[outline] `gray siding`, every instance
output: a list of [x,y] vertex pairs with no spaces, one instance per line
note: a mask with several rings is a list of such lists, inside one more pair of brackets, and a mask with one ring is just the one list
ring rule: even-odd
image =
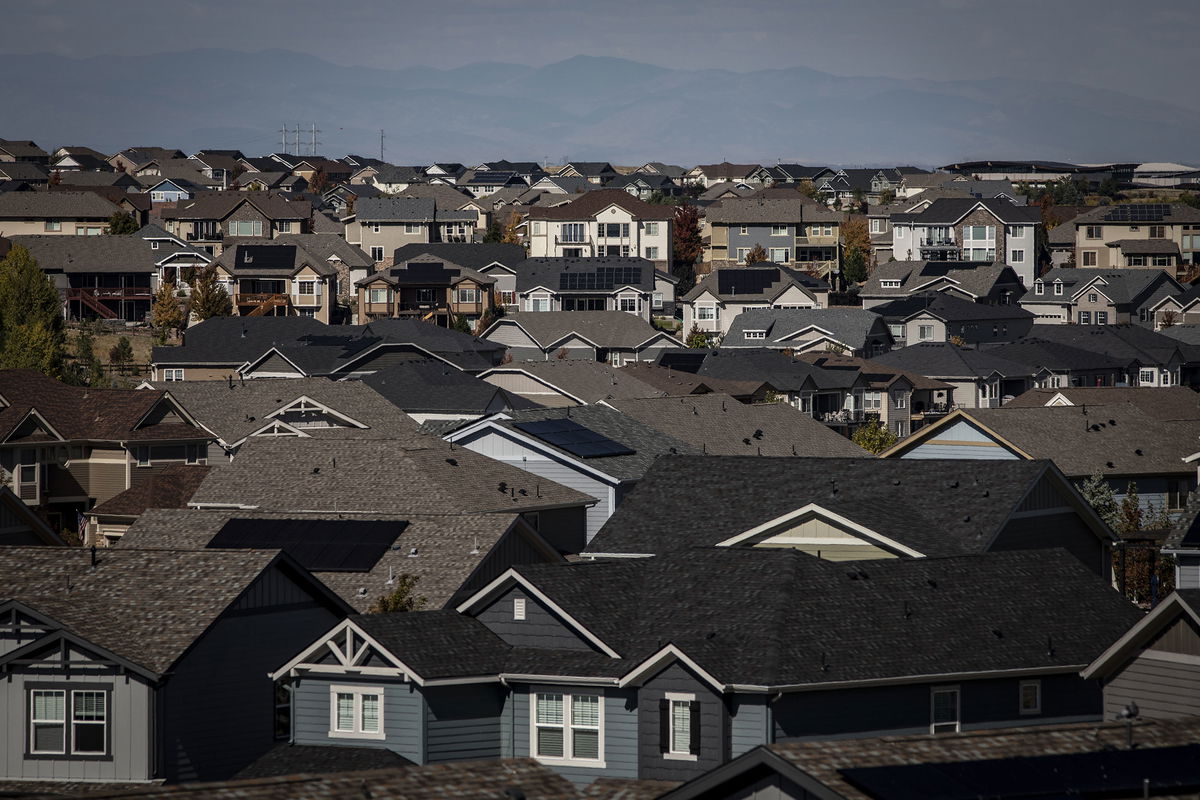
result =
[[504,689],[498,684],[427,688],[424,692],[426,736],[425,763],[470,759],[497,758],[501,756],[501,723]]
[[771,711],[765,695],[741,695],[731,698],[730,742],[730,757],[734,758],[760,745],[769,744],[772,740],[772,732]]
[[499,323],[485,338],[490,341],[505,345],[511,348],[530,348],[541,352],[538,343],[525,333],[518,325],[516,321]]
[[[638,730],[639,778],[646,779],[685,781],[694,778],[718,766],[727,759],[726,731],[728,716],[723,697],[682,665],[675,662],[643,684],[638,693]],[[692,694],[700,705],[700,751],[695,761],[666,758],[660,748],[661,701],[667,692]]]
[[604,696],[604,768],[558,765],[547,761],[547,766],[578,785],[586,785],[600,777],[638,778],[638,752],[637,741],[638,719],[637,697],[634,692],[611,689],[605,690],[595,688],[555,686],[514,686],[510,697],[512,728],[512,756],[520,758],[530,757],[531,721],[530,711],[531,707],[530,694],[540,691],[553,692],[599,693]]
[[273,354],[247,374],[253,375],[260,373],[268,373],[300,376],[299,373],[293,365],[281,356]]
[[[423,698],[414,684],[399,682],[392,678],[375,679],[349,676],[323,676],[319,678],[303,678],[296,683],[293,695],[293,739],[296,744],[371,747],[389,749],[417,763],[424,763],[425,743],[425,706]],[[330,737],[330,685],[350,685],[375,686],[384,688],[384,727],[386,738],[382,740],[348,739]]]
[[1152,654],[1144,653],[1131,662],[1104,687],[1104,718],[1111,719],[1118,715],[1130,701],[1136,702],[1142,717],[1150,719],[1170,719],[1200,715],[1200,658],[1192,657],[1191,663],[1154,658]]
[[777,774],[773,774],[754,781],[747,785],[736,788],[727,784],[721,787],[721,797],[725,800],[809,800],[815,796],[810,794],[793,782]]
[[965,421],[959,421],[933,438],[905,452],[902,457],[916,459],[968,459],[983,460],[994,459],[1015,460],[1019,457],[1010,450],[999,445],[989,436]]
[[1200,588],[1200,554],[1195,555],[1177,555],[1176,580],[1176,588],[1184,589]]
[[[510,646],[575,650],[587,651],[595,649],[585,640],[548,608],[518,587],[509,590],[474,616]],[[525,599],[526,619],[514,620],[513,608],[515,599]]]
[[1041,549],[1059,547],[1068,550],[1089,568],[1106,577],[1111,569],[1103,544],[1075,511],[1012,519],[1008,522],[990,548],[995,551],[1029,549]]

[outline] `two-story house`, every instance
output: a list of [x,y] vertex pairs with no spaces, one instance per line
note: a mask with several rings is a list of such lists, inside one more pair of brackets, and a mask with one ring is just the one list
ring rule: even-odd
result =
[[1021,306],[1036,314],[1038,324],[1108,325],[1132,323],[1157,328],[1162,310],[1171,307],[1171,301],[1185,293],[1184,287],[1165,269],[1151,269],[1089,270],[1057,267],[1035,279],[1030,291],[1020,299]]
[[672,256],[674,215],[672,207],[648,204],[619,189],[602,189],[585,193],[570,202],[552,207],[535,206],[529,209],[526,233],[529,255],[535,258],[562,258],[599,257],[642,258],[655,263],[656,267],[666,269]]
[[954,405],[961,408],[984,408],[999,407],[1005,400],[1023,393],[1034,384],[1034,377],[1041,368],[994,355],[991,348],[982,350],[958,346],[949,342],[915,342],[877,357],[875,361],[886,366],[897,368],[946,383],[954,387],[953,397]]
[[118,206],[97,193],[89,191],[56,191],[52,192],[23,191],[0,193],[0,234],[6,237],[18,235],[53,235],[98,236],[107,232],[109,219],[121,210]]
[[843,215],[805,199],[763,199],[751,197],[725,200],[708,208],[704,213],[712,241],[704,257],[716,264],[743,264],[754,247],[761,247],[773,263],[813,271],[824,276],[836,271],[840,262],[839,245]]
[[651,261],[639,257],[557,258],[534,257],[525,260],[516,266],[514,305],[524,312],[571,311],[621,311],[637,315],[648,321],[652,315],[662,315],[675,300],[674,287],[678,280],[667,273],[658,271]]
[[407,244],[441,242],[453,242],[464,243],[473,241],[479,216],[475,210],[441,209],[434,198],[399,198],[379,197],[362,199],[356,202],[353,214],[344,218],[346,240],[370,255],[376,264],[383,263],[388,254]]
[[1026,291],[1016,273],[1011,267],[1001,264],[967,264],[960,262],[922,261],[892,261],[878,264],[862,287],[859,294],[864,308],[869,309],[884,303],[934,291],[985,305],[1010,305],[1015,303]]
[[939,291],[930,291],[872,306],[871,310],[883,317],[899,347],[917,342],[950,341],[971,345],[990,344],[1015,341],[1030,333],[1035,321],[1034,313],[1017,305],[991,305],[976,302]]
[[654,360],[660,352],[680,346],[679,340],[649,324],[643,317],[634,313],[615,311],[580,311],[576,310],[516,314],[498,319],[479,335],[481,339],[508,347],[508,355],[514,360],[562,360],[577,359],[606,362],[618,367],[631,362]]
[[893,339],[883,317],[875,312],[843,307],[842,308],[804,309],[766,308],[744,311],[733,319],[720,344],[721,348],[763,348],[801,352],[834,350],[868,358],[885,352],[893,346]]
[[683,331],[687,334],[693,327],[710,336],[720,336],[727,332],[738,315],[746,311],[758,309],[828,308],[829,285],[818,278],[776,264],[759,264],[747,267],[718,266],[701,278],[691,290],[680,299],[683,310]]
[[311,204],[305,200],[290,200],[278,194],[259,192],[221,192],[200,194],[193,198],[177,201],[174,207],[163,208],[160,215],[168,232],[192,245],[215,255],[220,255],[226,238],[251,238],[269,240],[285,234],[307,233],[312,213]]
[[1067,224],[1075,228],[1075,264],[1079,267],[1109,269],[1146,267],[1165,269],[1180,278],[1187,267],[1200,262],[1200,210],[1181,204],[1148,203],[1104,206],[1079,214]]
[[769,170],[758,164],[733,164],[726,161],[718,164],[698,165],[684,173],[681,180],[686,185],[708,188],[718,183],[741,182],[758,186],[764,185],[772,181],[772,176]]
[[555,176],[582,178],[595,185],[603,185],[620,175],[608,162],[570,162],[555,172]]
[[496,279],[464,265],[457,264],[430,253],[422,253],[400,261],[357,282],[358,318],[363,322],[382,317],[410,317],[432,322],[443,327],[451,327],[459,317],[472,324],[495,307],[496,299],[494,290]]
[[218,279],[226,289],[238,316],[308,316],[326,324],[334,320],[339,292],[337,267],[327,259],[314,255],[302,246],[292,242],[243,242],[227,242],[222,253],[214,262]]
[[918,214],[892,214],[893,242],[892,251],[897,260],[966,261],[1003,263],[1013,267],[1025,285],[1031,284],[1036,273],[1037,251],[1036,234],[1040,223],[1040,211],[1037,207],[1017,206],[1003,199],[991,198],[983,199],[965,198],[939,198]]
[[7,163],[30,163],[48,165],[50,156],[47,152],[31,140],[14,140],[0,139],[0,162]]

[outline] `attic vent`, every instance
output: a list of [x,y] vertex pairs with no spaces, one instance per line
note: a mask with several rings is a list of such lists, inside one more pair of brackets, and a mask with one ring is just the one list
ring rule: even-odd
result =
[[526,619],[526,602],[525,598],[514,598],[513,605],[513,619],[517,621],[522,621]]
[[897,478],[893,479],[892,484],[896,486],[899,486],[901,482],[900,479]]

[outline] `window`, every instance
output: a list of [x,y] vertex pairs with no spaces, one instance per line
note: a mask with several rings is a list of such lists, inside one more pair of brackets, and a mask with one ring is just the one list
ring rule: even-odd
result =
[[660,751],[666,759],[683,760],[697,760],[700,748],[699,704],[693,694],[667,692],[660,702]]
[[1149,238],[1156,239],[1166,238],[1166,226],[1150,226],[1149,231]]
[[419,223],[410,222],[404,224],[404,233],[408,235],[416,235],[422,233],[422,225]]
[[737,263],[745,263],[749,252],[751,248],[737,248],[736,252],[737,256]]
[[1127,257],[1127,266],[1134,267],[1144,267],[1146,264],[1146,257],[1143,255],[1131,255]]
[[882,393],[878,391],[868,391],[864,393],[863,407],[866,411],[880,411],[882,403]]
[[932,734],[958,732],[960,728],[959,709],[960,700],[958,687],[949,688],[935,688],[931,690],[931,723],[930,730]]
[[1013,238],[1024,238],[1025,234],[1025,226],[1011,226],[1008,230],[1008,235]]
[[1054,283],[1054,294],[1058,296],[1063,295],[1063,285],[1060,281],[1056,280]]
[[383,719],[383,701],[384,689],[380,687],[363,687],[347,685],[330,685],[330,736],[336,738],[385,739]]
[[884,220],[877,218],[870,218],[870,233],[875,234],[879,234],[884,232]]
[[204,456],[204,450],[201,445],[193,444],[185,445],[185,462],[190,465],[198,464]]
[[771,225],[771,236],[784,236],[788,235],[788,227],[785,225]]
[[746,339],[765,339],[765,330],[746,330],[744,333]]
[[532,750],[536,758],[586,763],[602,767],[602,708],[600,695],[577,695],[539,692],[535,696],[534,724],[532,732]]
[[301,295],[315,295],[315,282],[311,281],[299,281],[297,284],[297,292]]
[[789,248],[770,248],[769,253],[769,257],[772,262],[782,264],[788,263],[789,259]]
[[1168,480],[1167,504],[1168,510],[1175,511],[1184,509],[1187,505],[1187,499],[1189,492],[1189,481],[1186,479],[1177,478]]
[[385,248],[381,246],[372,246],[370,249],[370,254],[373,261],[377,263],[382,262],[384,259]]
[[1085,237],[1088,239],[1098,239],[1102,238],[1102,231],[1101,226],[1085,226]]
[[1033,715],[1041,713],[1041,688],[1039,680],[1031,680],[1029,681],[1021,681],[1019,685],[1019,711],[1021,715]]
[[639,306],[640,306],[639,298],[633,297],[621,297],[618,301],[618,306],[619,310],[625,312],[638,313],[640,310]]
[[280,233],[290,233],[292,229],[292,222],[288,220],[277,221],[277,228]]
[[140,446],[135,449],[135,456],[137,467],[147,467],[151,466],[151,448],[148,446]]
[[709,305],[704,305],[696,307],[697,317],[698,320],[714,321],[718,318],[716,307]]
[[163,380],[167,382],[175,382],[184,380],[184,369],[181,368],[163,369]]
[[368,292],[368,301],[373,304],[380,304],[389,302],[388,297],[389,290],[382,288],[371,288]]
[[501,291],[500,294],[501,305],[514,305],[516,302],[516,291]]
[[902,281],[898,279],[881,279],[880,284],[881,288],[901,288]]
[[1044,284],[1040,281],[1036,281],[1034,285],[1035,295],[1044,295]]
[[903,390],[892,390],[891,395],[893,407],[897,409],[905,409],[907,405],[907,393]]
[[645,248],[645,257],[650,260],[657,260],[659,257],[659,247],[655,246],[649,246]]
[[517,597],[513,601],[513,620],[518,621],[522,621],[526,619],[526,599]]
[[380,222],[370,222],[369,226],[372,233],[379,233],[381,228]]
[[649,236],[657,236],[659,233],[659,222],[647,222],[645,225],[645,234]]
[[1167,267],[1172,266],[1173,260],[1172,256],[1153,256],[1152,261],[1152,265],[1156,267]]
[[988,226],[977,225],[975,226],[964,226],[963,231],[963,241],[977,241],[981,242],[994,240],[995,236],[995,226]]
[[29,703],[30,722],[29,733],[29,754],[49,754],[95,756],[104,755],[108,752],[108,727],[107,723],[108,689],[73,690],[59,689],[31,689]]
[[550,302],[549,298],[541,297],[538,297],[529,299],[529,310],[535,312],[546,311],[550,311]]
[[1078,314],[1078,323],[1084,325],[1091,324],[1091,313],[1087,311],[1079,311]]
[[61,220],[46,220],[44,223],[44,232],[61,232],[62,228]]
[[652,296],[652,309],[662,309],[664,306],[664,296],[662,292],[654,292]]
[[479,290],[476,288],[461,288],[457,290],[457,302],[462,303],[469,303],[471,304],[480,302],[479,295]]
[[1104,311],[1097,311],[1095,315],[1096,323],[1098,325],[1108,325],[1108,312]]
[[585,225],[582,223],[565,223],[561,225],[561,242],[582,243],[586,241],[586,236]]
[[1023,263],[1025,259],[1025,255],[1024,250],[1016,249],[1011,252],[1010,262],[1015,264],[1016,263]]
[[918,331],[919,335],[919,340],[924,341],[932,340],[934,335],[933,332],[933,325],[919,325]]
[[748,234],[748,226],[743,225],[739,227],[739,234],[744,236]]
[[533,221],[531,224],[531,235],[542,235],[542,223],[539,221]]
[[261,237],[263,229],[261,220],[245,221],[235,221],[231,220],[229,223],[229,235],[235,237],[240,236]]

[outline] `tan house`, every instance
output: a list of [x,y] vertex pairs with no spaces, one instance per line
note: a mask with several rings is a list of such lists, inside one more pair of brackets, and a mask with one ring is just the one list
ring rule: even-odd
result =
[[95,192],[88,191],[72,192],[63,191],[47,192],[0,192],[0,236],[33,235],[102,235],[106,233],[111,216],[121,210],[118,206]]
[[215,255],[220,255],[226,238],[250,238],[269,240],[285,234],[307,233],[312,211],[309,201],[291,200],[272,193],[219,192],[202,194],[190,199],[180,199],[174,206],[163,209],[161,215],[166,230],[177,237]]
[[600,189],[584,193],[572,201],[552,207],[533,206],[529,210],[526,225],[526,238],[531,258],[585,258],[592,257],[645,258],[664,270],[669,262],[672,251],[674,213],[671,207],[649,204],[619,189]]
[[710,234],[710,245],[704,257],[715,264],[744,263],[756,246],[763,248],[769,261],[786,266],[814,270],[824,277],[837,270],[839,263],[839,243],[844,215],[813,202],[800,199],[775,199],[740,198],[724,200],[710,207],[705,214]]
[[358,319],[362,322],[380,318],[417,318],[450,328],[459,316],[471,324],[494,307],[496,300],[494,290],[497,279],[465,266],[452,263],[436,255],[424,253],[357,281]]
[[1075,266],[1105,269],[1142,267],[1167,270],[1177,277],[1182,277],[1189,267],[1200,262],[1200,210],[1181,204],[1125,204],[1113,206],[1103,206],[1078,215],[1067,224],[1075,226]]
[[715,336],[725,334],[736,317],[746,311],[760,309],[815,309],[828,308],[830,285],[817,278],[770,262],[749,267],[720,266],[703,277],[680,301],[683,311],[683,331],[688,334],[694,326],[704,333]]
[[308,316],[325,323],[333,321],[338,294],[338,267],[329,261],[315,256],[303,247],[292,242],[242,242],[228,244],[214,264],[219,281],[223,284],[233,302],[235,313],[240,316]]
[[368,253],[376,264],[385,263],[397,249],[406,245],[439,242],[473,242],[480,214],[474,210],[440,210],[434,198],[362,198],[357,201],[353,214],[342,219],[345,224],[345,239]]

